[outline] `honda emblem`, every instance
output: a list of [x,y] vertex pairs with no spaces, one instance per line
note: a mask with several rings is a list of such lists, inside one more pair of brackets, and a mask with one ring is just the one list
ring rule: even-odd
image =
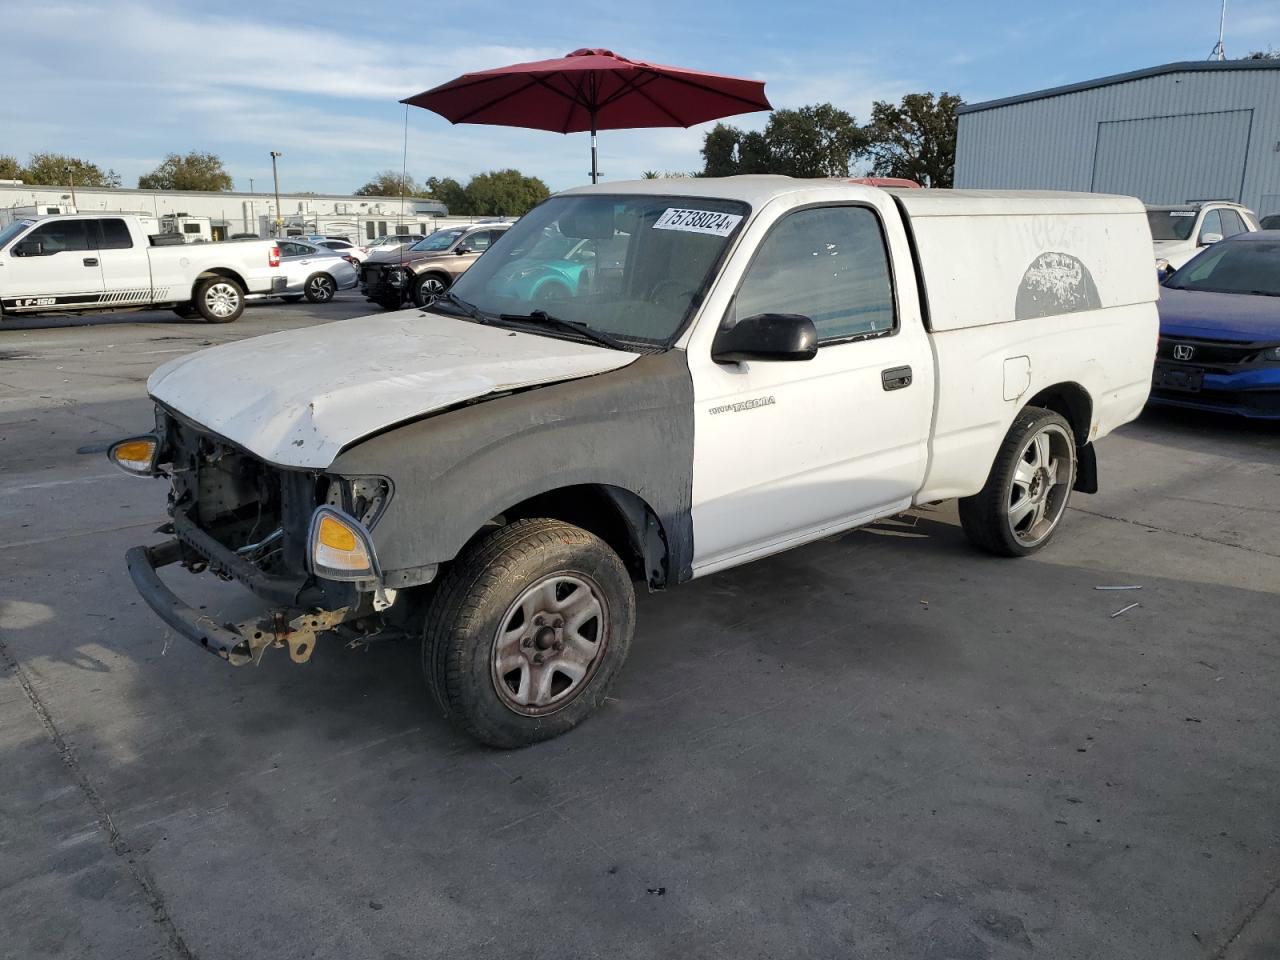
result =
[[1173,351],[1173,358],[1180,361],[1187,361],[1191,360],[1195,353],[1195,349],[1192,345],[1179,344],[1174,346]]

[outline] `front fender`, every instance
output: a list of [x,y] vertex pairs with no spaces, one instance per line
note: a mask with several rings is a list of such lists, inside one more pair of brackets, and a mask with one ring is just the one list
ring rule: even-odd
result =
[[684,351],[648,355],[616,371],[515,393],[460,407],[396,428],[352,446],[337,457],[329,471],[347,476],[381,475],[391,478],[396,492],[371,534],[383,571],[394,571],[448,562],[489,520],[531,497],[570,486],[605,485],[629,491],[651,508],[668,540],[668,567],[675,582],[690,579],[693,548],[691,509],[693,453],[693,388]]

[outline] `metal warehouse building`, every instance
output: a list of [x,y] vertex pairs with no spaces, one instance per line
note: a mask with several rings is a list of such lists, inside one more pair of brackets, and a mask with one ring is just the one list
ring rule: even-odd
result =
[[1193,200],[1227,199],[1243,203],[1261,215],[1280,212],[1280,61],[1248,60],[1175,63],[959,108],[955,186],[973,188],[1041,188],[1128,194],[1154,204],[1181,203]]

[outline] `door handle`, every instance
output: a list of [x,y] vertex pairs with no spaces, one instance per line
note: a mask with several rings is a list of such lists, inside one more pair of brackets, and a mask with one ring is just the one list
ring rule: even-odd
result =
[[882,370],[882,386],[885,391],[897,390],[910,386],[913,378],[911,366],[900,366]]
[[88,257],[83,259],[83,265],[87,267],[95,267],[99,265],[99,261],[98,258]]

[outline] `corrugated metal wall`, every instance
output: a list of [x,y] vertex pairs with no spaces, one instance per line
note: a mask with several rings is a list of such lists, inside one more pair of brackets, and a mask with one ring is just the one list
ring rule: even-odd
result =
[[[960,115],[955,183],[957,187],[1058,189],[1131,193],[1150,203],[1176,202],[1219,195],[1238,200],[1265,215],[1280,193],[1280,70],[1224,70],[1160,75]],[[1188,152],[1210,157],[1210,166],[1197,168],[1185,158]],[[1166,124],[1127,125],[1123,121],[1179,118]]]

